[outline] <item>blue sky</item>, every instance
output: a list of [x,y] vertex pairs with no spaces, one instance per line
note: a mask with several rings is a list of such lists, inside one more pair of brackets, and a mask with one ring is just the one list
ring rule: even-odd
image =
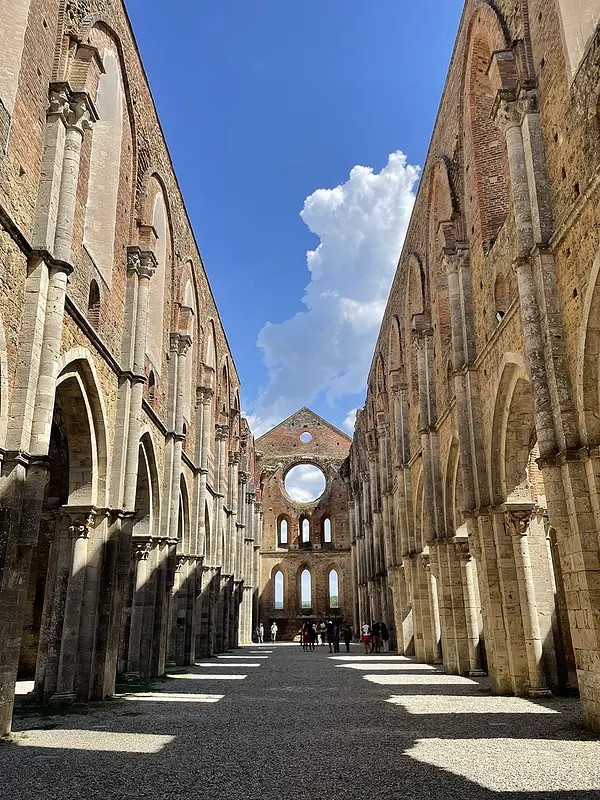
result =
[[243,405],[259,433],[306,403],[338,426],[349,425],[348,414],[363,403],[365,379],[382,312],[410,211],[418,174],[414,166],[424,161],[464,0],[431,0],[427,3],[390,0],[127,0],[127,5],[185,200],[241,379]]

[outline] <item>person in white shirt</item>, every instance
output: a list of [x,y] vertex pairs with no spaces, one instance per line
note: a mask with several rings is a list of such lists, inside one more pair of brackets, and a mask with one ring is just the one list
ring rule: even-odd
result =
[[365,648],[365,653],[369,654],[370,650],[371,638],[371,628],[368,623],[365,622],[362,627],[362,637]]
[[257,628],[258,641],[259,645],[264,643],[264,627],[262,621]]
[[271,639],[272,643],[275,643],[278,629],[277,623],[273,622],[270,629],[271,635]]

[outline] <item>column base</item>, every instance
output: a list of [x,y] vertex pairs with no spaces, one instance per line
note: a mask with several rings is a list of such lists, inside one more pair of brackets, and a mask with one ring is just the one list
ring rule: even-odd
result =
[[138,672],[127,672],[122,675],[122,680],[128,682],[132,682],[141,680],[141,674]]
[[468,675],[470,676],[468,677],[473,677],[477,678],[480,677],[487,677],[488,673],[480,669],[476,669],[476,670],[469,671]]
[[552,690],[545,688],[533,688],[529,689],[527,693],[529,697],[535,698],[552,697],[553,695]]
[[71,705],[75,703],[76,699],[76,694],[73,692],[64,692],[60,693],[56,693],[51,696],[48,701],[49,705]]

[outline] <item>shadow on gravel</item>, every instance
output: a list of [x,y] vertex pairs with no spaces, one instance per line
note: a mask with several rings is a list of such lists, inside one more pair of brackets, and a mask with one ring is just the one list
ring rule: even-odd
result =
[[[294,648],[277,648],[260,670],[249,670],[247,680],[208,683],[213,701],[199,700],[198,681],[171,676],[150,686],[124,686],[125,691],[148,696],[143,702],[119,698],[105,704],[71,709],[50,719],[28,709],[22,717],[17,713],[14,739],[0,747],[0,782],[2,796],[14,800],[37,797],[47,800],[124,800],[133,796],[138,800],[311,800],[392,798],[396,800],[597,800],[600,787],[600,742],[583,727],[577,700],[557,698],[541,702],[518,701],[521,712],[499,712],[503,702],[517,699],[491,697],[483,682],[452,684],[426,683],[428,677],[441,680],[439,673],[426,674],[409,666],[378,673],[343,668],[325,653],[308,654]],[[368,675],[397,675],[400,682],[382,684],[364,680]],[[185,668],[186,674],[201,674],[201,666]],[[470,702],[480,713],[468,712]]]

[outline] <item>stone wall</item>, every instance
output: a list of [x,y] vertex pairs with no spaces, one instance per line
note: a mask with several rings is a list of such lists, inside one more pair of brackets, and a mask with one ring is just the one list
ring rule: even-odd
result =
[[[350,445],[349,437],[306,408],[303,408],[257,440],[256,446],[260,454],[264,528],[260,557],[260,617],[267,630],[275,619],[284,638],[294,638],[305,619],[320,620],[330,616],[337,617],[354,626],[354,592],[350,559],[350,541],[347,510],[348,492],[344,476],[344,466]],[[298,465],[319,467],[325,478],[324,492],[312,502],[297,501],[286,491],[285,484],[288,473]],[[306,569],[311,575],[311,606],[303,607],[301,601],[301,575]],[[329,579],[332,571],[337,572],[339,589],[339,608],[331,604]],[[283,608],[276,608],[274,583],[277,572],[283,573]],[[307,541],[303,541],[302,522],[308,520],[310,534]],[[283,520],[287,526],[287,541],[282,541],[280,526]],[[325,520],[329,521],[331,537],[325,535]]]
[[4,97],[0,96],[0,642],[0,735],[9,731],[15,678],[35,674],[35,700],[58,703],[111,695],[118,674],[148,677],[162,674],[167,663],[185,664],[248,640],[256,621],[257,561],[262,521],[253,437],[240,413],[239,380],[182,197],[124,5],[106,0],[20,0],[0,22],[0,31],[10,44],[0,55]]
[[417,197],[373,358],[366,404],[358,419],[351,455],[351,523],[361,615],[394,613],[399,649],[428,661],[442,659],[448,671],[462,673],[489,670],[493,691],[536,694],[571,691],[578,682],[586,721],[598,730],[598,567],[600,530],[597,513],[598,386],[597,279],[600,266],[598,212],[598,117],[599,37],[584,4],[570,4],[569,26],[580,12],[586,43],[575,69],[567,59],[559,4],[534,1],[524,4],[467,0]]

